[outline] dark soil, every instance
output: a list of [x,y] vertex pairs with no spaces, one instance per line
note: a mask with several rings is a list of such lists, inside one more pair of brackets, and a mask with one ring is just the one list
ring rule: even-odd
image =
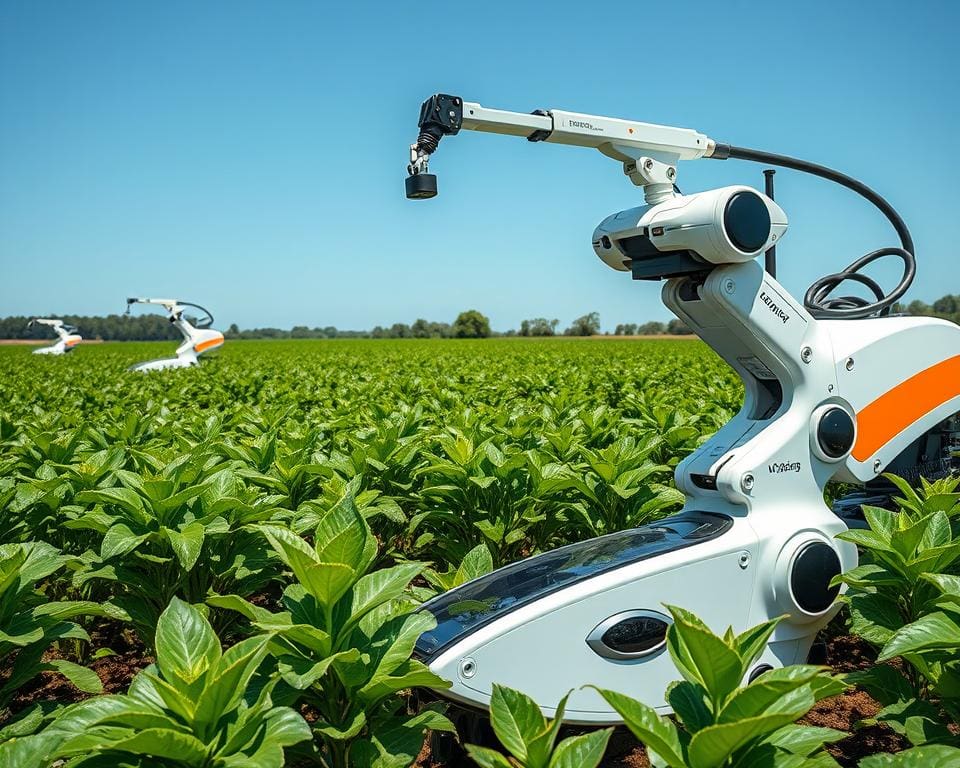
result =
[[[110,649],[115,653],[92,661],[70,657],[55,650],[48,651],[43,660],[65,658],[83,664],[96,672],[102,682],[105,693],[125,693],[136,673],[155,661],[152,657],[145,654],[145,650],[131,630],[113,622],[104,622],[89,630],[91,655],[97,650]],[[72,685],[67,678],[57,672],[45,671],[19,690],[11,703],[10,709],[14,714],[39,702],[52,701],[62,704],[74,703],[89,696]]]

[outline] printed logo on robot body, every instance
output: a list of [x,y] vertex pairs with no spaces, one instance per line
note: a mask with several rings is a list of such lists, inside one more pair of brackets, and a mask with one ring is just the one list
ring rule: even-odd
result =
[[781,474],[791,472],[800,472],[801,466],[801,462],[775,462],[768,465],[768,470],[770,474]]
[[579,128],[599,132],[603,132],[603,128],[595,126],[588,122],[581,121],[575,120],[569,120],[568,123],[570,127]]
[[773,314],[785,324],[789,321],[790,317],[774,300],[770,295],[765,292],[761,291],[760,296],[761,301],[768,307]]

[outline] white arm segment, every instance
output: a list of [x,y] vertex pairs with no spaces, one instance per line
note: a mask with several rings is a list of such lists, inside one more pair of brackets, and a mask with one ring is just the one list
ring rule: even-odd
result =
[[[464,102],[462,129],[528,137],[537,132],[544,132],[546,142],[594,148],[617,159],[635,159],[637,153],[652,153],[672,155],[685,160],[700,158],[712,151],[714,143],[709,137],[694,130],[558,110],[552,110],[543,115],[521,113],[487,108],[477,103]],[[629,158],[622,157],[607,150],[613,146],[630,151]]]
[[133,304],[147,304],[163,306],[172,316],[183,310],[179,306],[177,300],[160,298],[127,298],[128,307]]
[[428,158],[436,150],[442,136],[455,134],[462,129],[522,137],[529,140],[592,148],[623,163],[624,173],[637,185],[643,187],[647,203],[654,204],[673,197],[678,161],[712,156],[716,145],[713,140],[695,130],[558,110],[542,111],[532,114],[486,108],[479,103],[462,101],[459,97],[437,94],[422,105],[419,126],[422,133],[411,148],[407,194],[411,199],[424,199],[436,195],[436,179],[428,173]]

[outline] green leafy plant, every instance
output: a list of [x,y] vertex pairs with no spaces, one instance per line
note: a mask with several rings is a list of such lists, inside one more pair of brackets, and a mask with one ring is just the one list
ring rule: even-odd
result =
[[744,686],[742,682],[765,647],[779,620],[767,621],[736,636],[730,629],[721,636],[715,634],[693,614],[680,608],[668,607],[674,619],[666,637],[669,653],[684,679],[669,686],[666,697],[676,716],[677,724],[659,715],[653,708],[616,691],[597,689],[607,702],[620,714],[629,730],[647,746],[653,765],[674,768],[717,768],[724,766],[816,767],[837,765],[822,749],[824,744],[846,736],[844,732],[795,724],[818,700],[839,693],[846,685],[817,667],[801,665],[769,670]]
[[[952,528],[949,514],[956,506],[955,481],[951,478],[923,485],[916,491],[900,478],[888,476],[903,493],[896,513],[867,506],[863,509],[870,530],[848,531],[839,537],[860,545],[865,563],[837,578],[851,587],[844,599],[849,603],[852,629],[880,649],[879,665],[851,674],[848,679],[862,687],[883,705],[883,709],[864,723],[883,722],[916,745],[959,741],[945,723],[960,717],[960,579],[947,573],[960,562],[960,540]],[[901,656],[907,664],[897,666],[883,663]]]
[[123,485],[77,493],[77,501],[91,506],[68,525],[72,528],[100,533],[99,553],[89,552],[74,578],[75,586],[106,582],[114,587],[117,604],[127,610],[140,637],[150,645],[158,617],[175,595],[194,603],[202,602],[211,594],[225,592],[246,595],[264,587],[277,572],[263,549],[261,538],[246,528],[249,524],[271,519],[277,510],[270,500],[249,493],[230,468],[218,468],[216,457],[188,454],[164,465],[156,475],[145,475],[123,470],[115,472]]
[[69,639],[89,640],[86,631],[71,619],[81,616],[121,616],[121,613],[96,603],[83,601],[49,601],[37,587],[37,583],[64,568],[70,558],[61,554],[50,545],[40,542],[0,545],[0,670],[9,671],[0,684],[0,716],[18,689],[42,671],[51,670],[63,674],[81,691],[98,694],[102,689],[100,680],[93,671],[62,658],[43,660],[43,654],[56,642]]
[[493,571],[493,562],[489,550],[485,545],[481,544],[469,551],[459,566],[451,566],[446,570],[441,572],[431,568],[424,570],[424,576],[431,585],[439,592],[446,592],[471,580]]
[[549,722],[543,715],[538,705],[526,695],[504,686],[494,685],[490,706],[491,725],[498,739],[512,757],[511,759],[492,749],[468,744],[466,749],[472,760],[483,768],[596,768],[602,759],[613,728],[603,729],[557,741],[567,699],[566,695],[558,704],[555,718]]
[[126,695],[101,696],[69,706],[36,738],[37,749],[77,767],[120,765],[141,768],[176,766],[195,768],[280,768],[284,763],[284,748],[310,739],[310,728],[300,715],[288,707],[274,705],[271,694],[279,679],[272,677],[256,687],[250,684],[267,654],[269,635],[251,637],[222,652],[219,640],[204,616],[195,608],[175,598],[159,618],[156,633],[157,662],[136,675]]
[[295,581],[283,593],[284,612],[273,613],[232,595],[212,599],[210,605],[238,610],[258,629],[271,635],[270,649],[283,679],[293,690],[292,698],[308,705],[318,715],[311,728],[321,745],[316,760],[332,768],[367,765],[400,766],[410,763],[420,750],[426,729],[451,730],[453,725],[435,709],[428,708],[417,714],[409,714],[398,692],[415,686],[444,687],[445,683],[411,655],[419,635],[435,626],[435,620],[428,613],[410,613],[411,601],[404,596],[410,581],[422,571],[422,564],[408,563],[371,571],[377,556],[377,542],[350,496],[345,497],[322,519],[314,532],[312,546],[288,529],[269,524],[257,527],[293,574]]
[[857,682],[886,706],[867,722],[884,722],[915,745],[933,743],[960,744],[960,734],[946,726],[948,722],[960,723],[960,577],[944,574],[926,574],[922,577],[939,592],[930,612],[896,630],[882,648],[878,658],[879,663],[901,657],[908,666],[897,667],[883,664],[850,676],[851,681]]
[[882,647],[903,624],[913,622],[926,612],[937,595],[932,585],[924,579],[924,574],[944,573],[960,560],[960,538],[954,537],[948,515],[940,509],[926,514],[915,514],[904,509],[894,512],[865,505],[862,509],[870,529],[846,531],[837,537],[857,545],[863,553],[863,564],[834,579],[851,587],[844,599],[849,605],[853,631],[875,645]]

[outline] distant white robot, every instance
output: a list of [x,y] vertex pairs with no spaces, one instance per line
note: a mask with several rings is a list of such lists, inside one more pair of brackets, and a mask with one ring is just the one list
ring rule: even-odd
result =
[[[175,357],[146,361],[133,366],[128,370],[141,371],[148,371],[172,368],[184,368],[197,365],[199,355],[222,346],[225,340],[222,333],[211,328],[214,316],[202,306],[188,302],[171,299],[147,298],[127,298],[127,313],[133,304],[148,304],[163,306],[168,313],[170,322],[180,331],[184,338],[183,343],[176,349]],[[184,311],[188,306],[198,309],[206,315],[194,326],[184,316]]]
[[33,350],[33,354],[54,355],[62,355],[73,350],[83,339],[77,332],[77,327],[66,324],[61,319],[33,318],[28,322],[28,327],[35,325],[44,325],[53,328],[59,338],[57,342],[50,346],[42,347]]

